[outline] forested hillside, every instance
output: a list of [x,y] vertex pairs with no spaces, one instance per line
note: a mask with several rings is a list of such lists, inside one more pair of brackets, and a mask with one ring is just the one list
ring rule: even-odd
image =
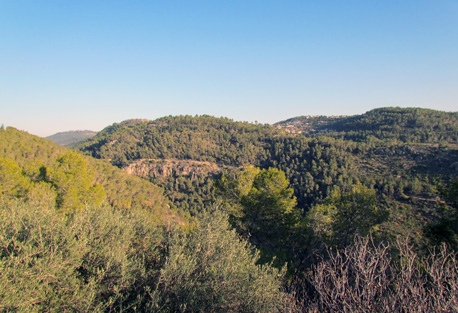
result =
[[[306,243],[312,249],[321,249],[323,244],[343,245],[356,234],[372,234],[381,240],[391,240],[397,236],[409,236],[419,245],[428,246],[430,228],[441,220],[444,206],[439,189],[451,179],[458,177],[458,152],[456,144],[457,114],[421,109],[381,108],[359,116],[295,118],[273,126],[236,122],[227,119],[204,116],[188,116],[166,117],[154,121],[140,120],[128,121],[107,127],[91,140],[77,148],[84,153],[104,159],[134,174],[148,179],[164,188],[173,205],[185,214],[196,215],[203,204],[210,204],[221,198],[228,202],[227,190],[221,190],[221,179],[242,179],[244,170],[249,165],[265,169],[274,168],[282,171],[292,190],[296,205],[292,209],[297,213],[294,223],[304,225],[307,230],[293,230],[284,236],[295,236],[294,243],[283,245],[283,258],[296,266],[305,266],[304,255],[312,255],[309,250],[296,247]],[[346,222],[356,224],[345,239],[332,227],[341,227],[332,222],[343,208],[358,200],[368,201],[350,216],[364,215],[370,206],[374,212],[361,220],[344,217]],[[272,257],[279,252],[269,240],[257,240],[256,245]],[[251,234],[252,242],[256,242],[256,234]]]
[[7,130],[1,130],[0,143],[0,158],[6,168],[22,177],[25,185],[21,187],[24,191],[30,192],[37,186],[50,190],[57,199],[58,206],[73,208],[77,202],[79,207],[84,207],[87,200],[82,201],[87,195],[94,194],[95,203],[100,203],[105,199],[116,208],[129,210],[136,208],[147,209],[160,220],[172,214],[168,208],[170,202],[164,197],[162,189],[150,183],[135,176],[130,175],[103,161],[85,157],[70,150],[59,146],[39,137],[33,136],[8,126]]
[[189,116],[181,116],[173,117],[169,116],[152,121],[142,120],[127,121],[107,127],[86,143],[78,147],[79,150],[97,158],[110,159],[113,164],[123,166],[131,160],[154,158],[166,159],[171,158],[186,160],[206,161],[228,165],[239,165],[255,163],[257,160],[265,158],[264,146],[274,137],[282,133],[267,125],[255,125],[248,123],[235,122],[229,119],[206,116],[193,117]]
[[[391,217],[395,219],[387,224],[391,228],[402,220],[409,221],[409,227],[396,227],[396,233],[421,232],[418,225],[433,223],[438,217],[438,185],[458,175],[458,153],[456,147],[457,114],[418,109],[387,108],[374,110],[360,116],[331,118],[319,117],[311,119],[320,122],[312,136],[310,131],[304,136],[266,125],[256,125],[207,116],[183,116],[162,118],[154,121],[140,120],[129,121],[107,127],[90,141],[78,147],[80,151],[98,158],[106,159],[116,165],[162,186],[176,207],[193,215],[199,205],[214,201],[217,192],[213,185],[223,171],[230,171],[249,164],[262,168],[277,168],[284,171],[297,200],[297,208],[303,216],[313,207],[320,204],[335,193],[350,189],[359,183],[376,192],[378,205],[392,212]],[[277,125],[293,124],[298,128],[310,119],[297,118]],[[429,142],[424,137],[425,126],[428,130]],[[319,133],[325,129],[329,130],[325,134]]]
[[[204,203],[214,199],[213,181],[225,167],[237,167],[247,164],[258,164],[260,160],[267,159],[266,147],[272,139],[279,136],[282,132],[267,125],[255,125],[248,123],[235,122],[225,118],[216,118],[209,116],[192,117],[187,115],[176,117],[165,117],[154,121],[140,120],[131,120],[107,127],[89,141],[78,147],[80,151],[96,158],[107,159],[113,164],[122,168],[128,166],[130,170],[163,187],[175,206],[186,212],[196,213],[196,208]],[[167,171],[166,163],[174,164],[172,169]],[[191,163],[187,160],[198,161],[207,163]],[[201,170],[209,166],[212,170]],[[187,168],[184,171],[178,168]]]
[[451,143],[458,144],[458,112],[444,112],[432,110],[416,108],[378,108],[361,115],[333,117],[319,116],[305,116],[292,118],[275,124],[279,127],[286,128],[291,132],[302,133],[308,135],[325,134],[328,136],[334,136],[357,141],[369,141],[374,139],[385,140],[393,140],[408,143],[440,143],[444,144]]

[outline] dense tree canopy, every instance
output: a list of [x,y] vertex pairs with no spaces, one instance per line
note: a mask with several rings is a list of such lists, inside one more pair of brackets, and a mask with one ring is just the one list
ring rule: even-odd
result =
[[[295,209],[296,200],[293,196],[293,192],[283,172],[275,168],[263,169],[249,167],[239,172],[224,174],[218,182],[218,188],[230,214],[232,223],[237,230],[263,251],[264,260],[271,260],[274,255],[288,258],[287,254],[290,253],[290,244],[296,227],[299,221],[300,212]],[[286,260],[282,258],[283,263]]]
[[357,141],[392,140],[415,143],[434,143],[438,142],[451,143],[458,143],[458,112],[444,112],[433,110],[417,108],[408,108],[390,107],[375,109],[361,115],[350,116],[330,117],[321,116],[317,117],[298,117],[277,123],[277,125],[288,126],[298,132],[302,132],[308,135],[315,135],[324,133],[328,136],[333,136]]
[[377,197],[375,191],[361,185],[354,185],[348,190],[343,191],[337,190],[321,204],[316,205],[307,214],[307,218],[314,233],[321,237],[320,240],[330,245],[339,245],[346,246],[353,242],[356,235],[362,236],[366,236],[375,231],[377,226],[387,220],[389,212],[378,207],[377,202]]

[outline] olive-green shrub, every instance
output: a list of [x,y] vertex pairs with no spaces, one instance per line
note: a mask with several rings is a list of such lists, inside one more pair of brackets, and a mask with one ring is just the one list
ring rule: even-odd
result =
[[284,272],[273,268],[268,265],[261,266],[256,264],[259,254],[253,250],[246,240],[241,240],[236,232],[230,228],[227,214],[217,209],[212,209],[199,215],[195,227],[187,232],[177,231],[171,235],[169,253],[164,266],[161,271],[157,285],[150,293],[152,301],[151,310],[161,312],[275,312],[287,310],[292,306],[286,294],[281,291],[281,282]]
[[52,206],[33,202],[11,201],[7,202],[0,199],[0,311],[27,312],[99,312],[115,310],[119,312],[141,306],[141,295],[145,285],[157,275],[160,258],[156,248],[160,238],[157,227],[150,225],[141,213],[122,214],[107,206],[96,208],[87,208],[70,216],[63,213]]

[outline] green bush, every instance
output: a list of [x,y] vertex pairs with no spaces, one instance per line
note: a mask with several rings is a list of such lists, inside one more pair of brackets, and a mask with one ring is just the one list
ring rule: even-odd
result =
[[281,290],[281,282],[284,272],[275,269],[270,266],[261,266],[256,264],[259,256],[245,240],[241,240],[235,231],[230,229],[227,215],[216,208],[202,213],[197,220],[197,225],[190,231],[186,233],[176,231],[170,238],[170,250],[156,286],[150,293],[152,300],[151,310],[162,312],[276,312],[285,310],[291,307],[286,295]]
[[148,212],[142,211],[127,213],[118,211],[108,206],[89,207],[70,215],[54,208],[53,202],[10,200],[0,199],[0,311],[13,312],[129,312],[137,311],[190,312],[273,312],[290,308],[287,296],[281,290],[283,272],[270,267],[256,265],[259,255],[229,227],[226,214],[216,211],[203,213],[191,229],[181,228],[169,233],[167,240],[162,242],[163,230],[150,221]]
[[159,239],[157,229],[147,223],[143,216],[134,214],[122,215],[109,207],[88,208],[72,216],[64,215],[53,207],[17,201],[7,203],[0,200],[0,266],[0,311],[39,312],[98,312],[115,310],[120,312],[141,305],[141,299],[137,296],[157,273],[157,265],[160,259],[156,249]]

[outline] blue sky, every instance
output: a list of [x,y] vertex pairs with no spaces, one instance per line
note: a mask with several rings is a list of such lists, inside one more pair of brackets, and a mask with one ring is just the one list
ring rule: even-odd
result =
[[0,122],[44,137],[60,131],[82,129],[99,130],[113,123],[132,118],[154,119],[165,115],[202,114],[228,117],[238,121],[272,123],[299,115],[345,115],[360,114],[377,107],[391,106],[422,107],[446,111],[458,111],[458,0],[415,1],[411,0],[261,1],[51,1],[0,0]]

